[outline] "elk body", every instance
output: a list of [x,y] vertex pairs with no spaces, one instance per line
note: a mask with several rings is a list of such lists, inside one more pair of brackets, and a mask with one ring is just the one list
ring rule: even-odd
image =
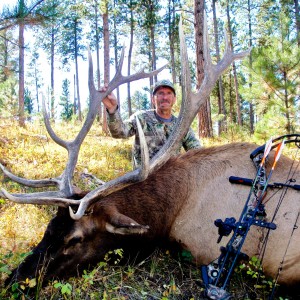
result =
[[[244,143],[238,143],[217,147],[190,151],[177,157],[171,158],[166,165],[143,181],[103,198],[90,207],[90,212],[78,220],[72,220],[66,208],[60,208],[57,215],[49,224],[43,239],[30,256],[14,271],[13,276],[18,280],[24,280],[28,277],[35,277],[42,267],[46,268],[45,278],[59,277],[60,278],[78,274],[80,270],[100,261],[108,250],[123,247],[129,250],[141,250],[143,244],[148,247],[158,240],[176,241],[185,249],[190,251],[198,264],[207,264],[220,255],[219,247],[217,243],[218,231],[214,225],[214,220],[219,218],[234,217],[238,219],[249,192],[249,187],[232,185],[227,179],[232,175],[253,178],[255,174],[255,169],[249,157],[249,152],[257,146]],[[300,283],[300,262],[299,258],[300,230],[295,230],[291,239],[291,235],[300,209],[299,192],[289,189],[286,195],[275,220],[277,227],[269,236],[266,253],[263,261],[266,274],[275,277],[281,262],[285,258],[279,279],[280,283],[295,284]],[[253,225],[242,251],[251,257],[259,253],[262,240],[266,230]],[[273,182],[285,182],[292,163],[290,159],[282,157],[278,163],[277,169],[273,174]],[[271,217],[278,202],[279,192],[266,203],[266,213]],[[300,178],[299,169],[295,174],[295,178]],[[227,244],[224,237],[221,244]],[[291,241],[285,254],[290,237]]]

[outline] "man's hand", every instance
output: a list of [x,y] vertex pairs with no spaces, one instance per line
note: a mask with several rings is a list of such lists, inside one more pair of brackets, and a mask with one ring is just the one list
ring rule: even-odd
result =
[[[113,114],[117,109],[118,104],[117,99],[113,93],[112,93],[107,96],[107,97],[102,100],[102,102],[110,114]],[[102,86],[104,87],[100,87],[99,91],[102,92],[106,92],[107,88],[107,85]]]

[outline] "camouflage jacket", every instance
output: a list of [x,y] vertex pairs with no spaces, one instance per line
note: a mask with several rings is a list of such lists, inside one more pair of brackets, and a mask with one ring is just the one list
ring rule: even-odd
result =
[[[176,123],[177,118],[173,115],[170,121],[166,122],[162,121],[156,114],[154,110],[140,111],[134,114],[127,120],[123,122],[120,115],[119,110],[118,110],[113,114],[108,114],[108,126],[112,136],[115,138],[127,138],[135,135],[135,139],[133,149],[133,163],[134,167],[139,166],[141,161],[140,148],[140,143],[137,131],[135,116],[137,116],[141,124],[146,140],[149,151],[150,159],[156,154],[166,141],[171,133]],[[195,136],[194,131],[190,128],[187,134],[182,141],[182,146],[186,151],[190,149],[200,148],[201,146],[199,140]],[[179,153],[180,149],[176,152]]]

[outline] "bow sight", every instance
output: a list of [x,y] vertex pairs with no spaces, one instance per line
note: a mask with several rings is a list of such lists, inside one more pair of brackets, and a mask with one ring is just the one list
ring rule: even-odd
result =
[[[266,222],[264,219],[266,215],[265,208],[263,202],[268,187],[279,188],[285,187],[300,190],[300,185],[294,185],[283,183],[277,183],[269,184],[272,173],[279,158],[284,144],[289,143],[293,143],[300,149],[300,134],[293,134],[281,136],[273,140],[269,140],[265,145],[259,147],[252,152],[250,156],[257,170],[254,180],[250,179],[231,176],[228,180],[232,183],[238,183],[252,186],[244,207],[238,221],[234,218],[227,218],[223,221],[218,218],[214,223],[218,230],[219,237],[216,243],[220,242],[223,236],[228,236],[233,232],[232,236],[226,246],[220,248],[221,255],[209,264],[201,267],[202,279],[205,286],[205,296],[210,299],[223,300],[231,299],[232,296],[226,289],[235,266],[242,260],[249,259],[247,254],[240,252],[251,226],[254,225],[272,230],[276,230],[276,225],[271,222]],[[267,177],[265,167],[265,163],[270,151],[277,148],[272,168]],[[295,182],[294,179],[289,182]]]

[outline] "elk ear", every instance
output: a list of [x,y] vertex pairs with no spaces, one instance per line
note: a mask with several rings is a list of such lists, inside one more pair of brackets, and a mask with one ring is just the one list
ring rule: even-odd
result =
[[108,223],[107,221],[105,226],[107,231],[111,233],[124,235],[137,234],[143,234],[145,233],[149,230],[149,226],[147,226],[141,225],[129,217],[118,212],[114,212],[114,214],[110,216]]

